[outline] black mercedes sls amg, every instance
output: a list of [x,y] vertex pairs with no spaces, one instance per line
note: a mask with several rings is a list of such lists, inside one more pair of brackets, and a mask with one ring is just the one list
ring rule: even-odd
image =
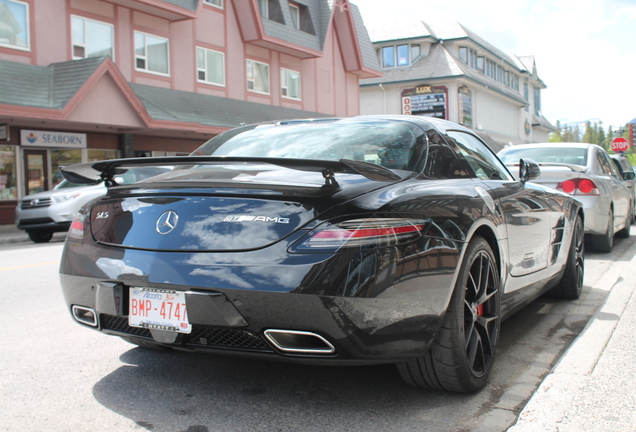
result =
[[[581,203],[562,193],[528,182],[541,174],[535,162],[523,160],[514,176],[473,132],[450,122],[417,116],[361,116],[348,118],[283,121],[245,126],[227,131],[206,142],[190,156],[109,160],[61,168],[65,177],[74,182],[106,182],[108,193],[83,207],[76,216],[67,237],[60,269],[61,284],[71,315],[79,323],[144,347],[245,355],[255,358],[326,364],[396,363],[400,374],[411,386],[469,393],[483,387],[493,366],[502,320],[543,293],[572,300],[581,294],[584,270],[583,213]],[[117,185],[117,176],[132,166],[173,166],[170,171],[132,185]]]

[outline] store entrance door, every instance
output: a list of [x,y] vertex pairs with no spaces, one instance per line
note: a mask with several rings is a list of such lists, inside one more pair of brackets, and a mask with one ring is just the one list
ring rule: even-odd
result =
[[25,175],[26,195],[48,190],[48,178],[47,155],[47,150],[24,150]]

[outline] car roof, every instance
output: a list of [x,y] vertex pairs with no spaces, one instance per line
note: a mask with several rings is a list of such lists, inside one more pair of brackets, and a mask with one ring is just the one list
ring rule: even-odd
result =
[[582,148],[599,147],[598,145],[589,143],[562,142],[553,142],[549,143],[541,143],[519,144],[513,145],[505,148],[505,150],[509,149],[522,148],[533,148],[556,147],[563,147]]

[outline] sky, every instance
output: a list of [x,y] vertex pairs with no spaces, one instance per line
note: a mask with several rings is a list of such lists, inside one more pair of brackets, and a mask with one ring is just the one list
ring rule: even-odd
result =
[[538,74],[548,88],[542,91],[542,113],[553,124],[586,121],[602,121],[604,126],[622,127],[636,117],[636,0],[382,0],[351,0],[359,9],[367,27],[387,21],[417,18],[429,23],[439,19],[457,21],[502,51],[520,56],[534,55]]

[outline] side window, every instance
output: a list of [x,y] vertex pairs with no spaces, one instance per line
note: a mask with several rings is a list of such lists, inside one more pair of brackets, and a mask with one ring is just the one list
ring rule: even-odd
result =
[[434,130],[429,130],[426,134],[428,138],[428,155],[423,173],[425,177],[430,178],[443,179],[469,177],[464,169],[455,151],[449,147],[438,132]]
[[611,171],[608,165],[601,152],[597,152],[597,155],[596,155],[599,166],[601,173],[606,175],[610,175]]
[[622,178],[618,172],[617,168],[611,161],[608,155],[603,152],[599,152],[598,155],[599,159],[599,163],[603,172],[607,175],[612,176],[619,178]]
[[513,180],[509,172],[489,148],[477,138],[467,133],[456,131],[450,131],[446,134],[457,146],[468,164],[473,170],[478,178],[482,180]]

